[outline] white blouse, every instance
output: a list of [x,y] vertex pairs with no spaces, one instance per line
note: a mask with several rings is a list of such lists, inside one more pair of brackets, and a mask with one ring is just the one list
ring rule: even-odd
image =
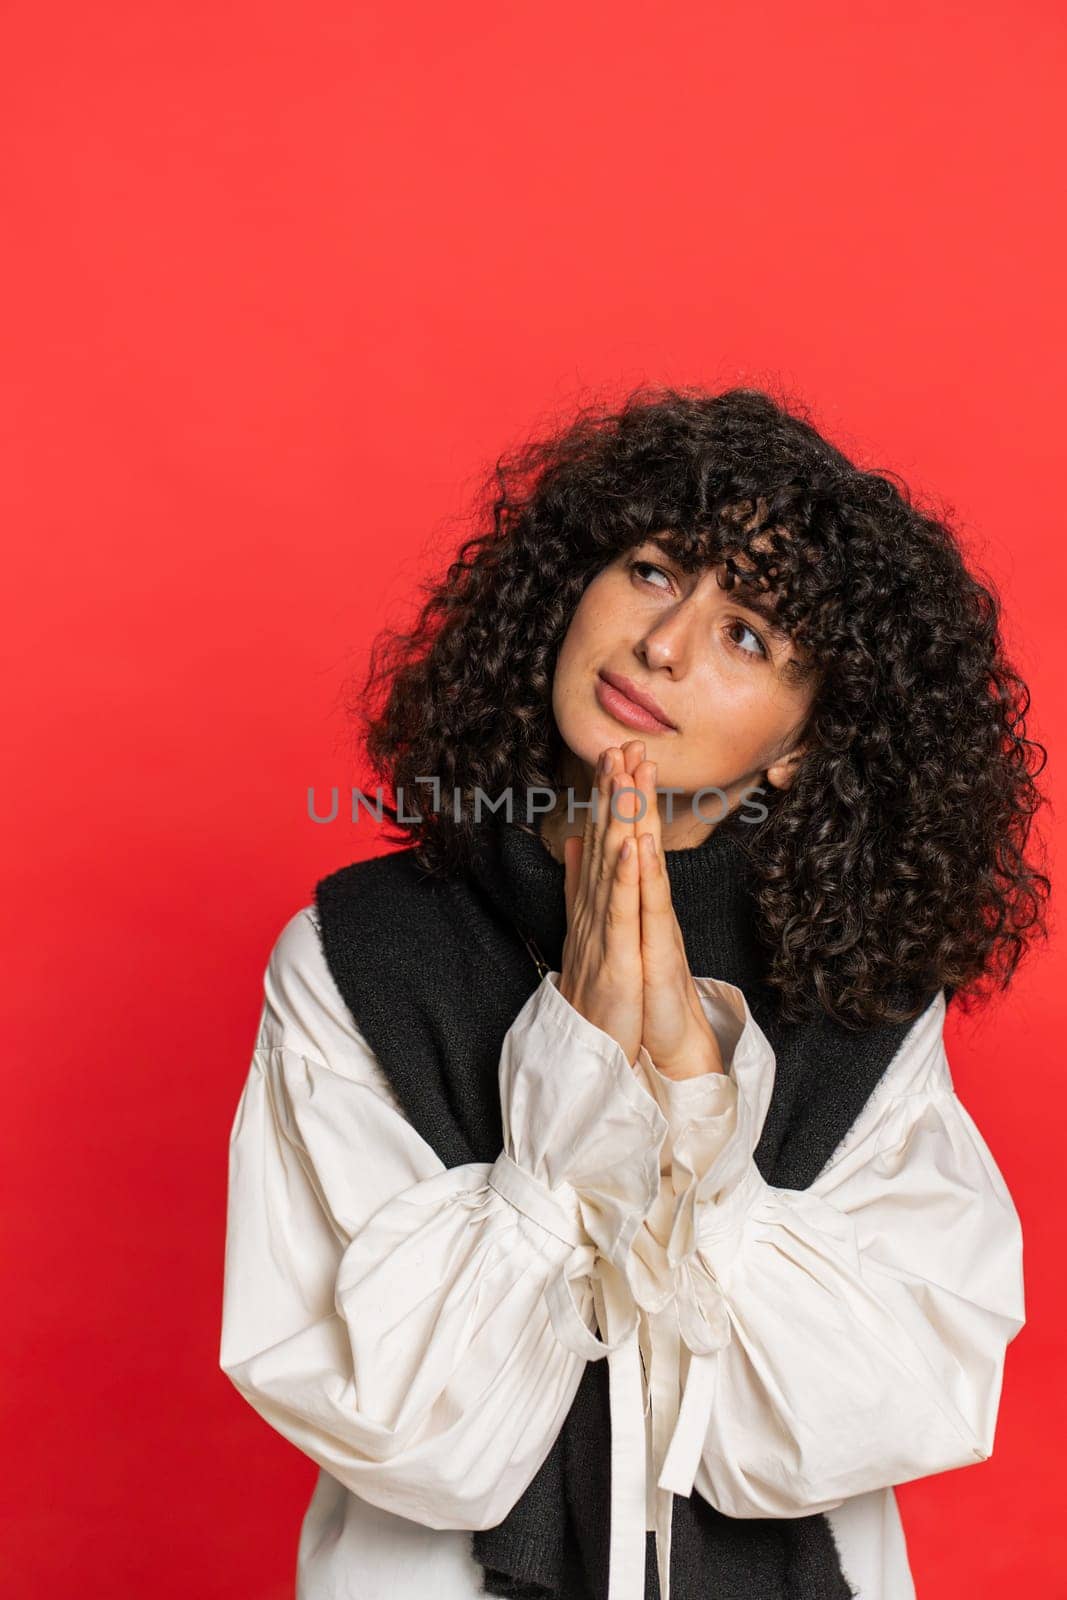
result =
[[892,1485],[986,1459],[992,1452],[1006,1346],[1024,1324],[1021,1225],[1002,1175],[954,1088],[943,1044],[944,991],[917,1021],[850,1132],[808,1190],[769,1187],[753,1160],[774,1084],[775,1054],[737,986],[707,976],[695,980],[727,1070],[678,1083],[660,1074],[644,1050],[633,1067],[618,1044],[569,1005],[548,973],[508,1029],[498,1068],[505,1144],[497,1161],[447,1168],[411,1126],[328,972],[310,905],[286,922],[269,957],[260,1029],[230,1135],[221,1368],[258,1412],[321,1467],[297,1548],[297,1600],[485,1600],[469,1531],[498,1525],[535,1476],[561,1430],[588,1359],[608,1359],[612,1433],[610,1600],[644,1600],[645,1528],[655,1528],[662,1600],[669,1600],[670,1497],[695,1491],[728,1516],[785,1518],[827,1512],[857,1600],[913,1600],[914,1590]]

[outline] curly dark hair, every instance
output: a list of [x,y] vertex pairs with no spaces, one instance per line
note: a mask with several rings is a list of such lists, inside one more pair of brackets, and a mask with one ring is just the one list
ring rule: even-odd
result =
[[[800,768],[791,788],[765,791],[766,818],[737,831],[755,870],[757,918],[770,956],[768,976],[790,1021],[823,1013],[852,1028],[908,1020],[922,1008],[899,1000],[937,990],[968,1004],[995,984],[1006,988],[1031,939],[1048,934],[1042,918],[1051,880],[1024,856],[1034,814],[1045,801],[1034,783],[1048,752],[1024,732],[1030,692],[1003,654],[996,589],[969,571],[947,521],[921,509],[894,473],[861,470],[817,431],[804,407],[747,386],[720,391],[640,386],[615,407],[588,404],[570,422],[499,457],[477,496],[478,531],[468,535],[409,630],[386,629],[373,641],[368,672],[347,704],[383,793],[383,813],[429,875],[461,872],[473,845],[473,796],[540,786],[554,792],[563,747],[550,706],[556,657],[585,586],[605,565],[655,534],[687,571],[724,563],[726,586],[772,595],[777,615],[818,675]],[[416,779],[433,774],[460,805],[426,806]]]

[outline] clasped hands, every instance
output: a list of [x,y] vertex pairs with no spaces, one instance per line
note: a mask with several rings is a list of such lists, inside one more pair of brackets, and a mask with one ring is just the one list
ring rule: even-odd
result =
[[660,1073],[677,1081],[724,1070],[719,1044],[705,1014],[687,962],[683,939],[673,906],[662,844],[655,762],[643,759],[644,742],[632,740],[601,752],[583,836],[571,835],[564,840],[565,892],[568,928],[561,959],[560,992],[581,1014],[618,1042],[633,1066],[643,1045]]

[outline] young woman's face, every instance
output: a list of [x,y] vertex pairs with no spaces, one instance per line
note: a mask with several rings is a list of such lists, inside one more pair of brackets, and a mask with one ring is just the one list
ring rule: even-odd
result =
[[[800,675],[797,647],[717,582],[723,567],[685,574],[652,539],[616,558],[591,581],[581,598],[561,648],[553,683],[552,710],[568,755],[562,781],[589,788],[600,751],[638,738],[645,742],[645,758],[657,763],[656,786],[680,790],[673,803],[675,816],[687,814],[690,833],[704,831],[744,801],[744,791],[769,784],[784,789],[793,779],[803,747],[799,737],[816,691],[816,677]],[[627,687],[653,701],[664,721],[641,712],[626,696]],[[711,786],[725,791],[726,802],[711,794],[698,802],[704,829],[692,811],[692,795]]]

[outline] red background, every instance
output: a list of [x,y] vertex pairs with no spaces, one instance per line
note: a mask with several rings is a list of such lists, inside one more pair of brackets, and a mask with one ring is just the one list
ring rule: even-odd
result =
[[[457,536],[470,491],[497,451],[588,396],[643,381],[780,383],[812,404],[821,427],[864,465],[891,468],[950,513],[1004,596],[1009,644],[1035,695],[1031,731],[1054,748],[1060,728],[1064,526],[1054,482],[1062,469],[1064,10],[1050,4],[632,4],[632,0],[444,5],[18,2],[1,21],[3,510],[9,605],[1,641],[14,686],[3,726],[7,776],[5,1215],[10,1291],[4,1384],[11,1481],[0,1502],[12,1595],[276,1600],[291,1596],[296,1535],[315,1469],[256,1416],[217,1369],[228,1132],[251,1052],[269,946],[326,870],[384,847],[370,828],[310,823],[306,790],[355,783],[340,695],[384,617],[397,619]],[[1003,1169],[1024,1219],[1029,1323],[1010,1351],[995,1455],[990,1462],[903,1488],[900,1495],[921,1600],[1054,1593],[1067,1561],[1061,1272],[1064,961],[1053,941],[981,1020],[947,1029],[957,1086]]]

